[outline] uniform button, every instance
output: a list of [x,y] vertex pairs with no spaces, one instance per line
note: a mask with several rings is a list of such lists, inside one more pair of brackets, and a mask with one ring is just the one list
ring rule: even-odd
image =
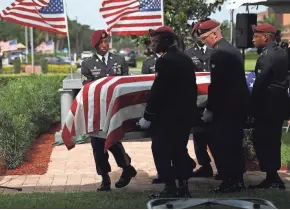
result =
[[206,71],[206,69],[203,70]]
[[203,63],[206,65],[206,62]]

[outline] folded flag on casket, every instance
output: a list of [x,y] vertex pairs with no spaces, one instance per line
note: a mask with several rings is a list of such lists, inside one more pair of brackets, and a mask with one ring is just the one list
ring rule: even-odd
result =
[[[135,75],[137,76],[106,77],[85,85],[78,94],[72,104],[62,131],[62,137],[64,142],[68,149],[72,149],[75,145],[76,137],[83,134],[88,134],[95,133],[101,130],[106,134],[106,139],[105,149],[108,149],[109,147],[123,138],[125,134],[135,128],[135,124],[143,115],[146,104],[155,75]],[[196,73],[197,77],[198,91],[198,95],[207,95],[207,91],[210,80],[210,73]]]

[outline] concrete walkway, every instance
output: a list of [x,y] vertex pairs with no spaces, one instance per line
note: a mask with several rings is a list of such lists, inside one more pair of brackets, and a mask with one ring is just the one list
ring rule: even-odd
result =
[[[88,143],[86,144],[78,145],[70,151],[67,150],[65,146],[58,146],[54,147],[51,157],[51,161],[47,173],[44,175],[34,175],[10,176],[0,177],[0,185],[12,187],[22,187],[24,192],[60,192],[83,191],[95,191],[101,180],[99,176],[96,175],[91,145]],[[152,185],[151,180],[156,176],[156,172],[151,151],[151,142],[147,141],[139,141],[137,142],[124,142],[124,146],[127,152],[131,157],[133,166],[138,170],[138,174],[126,188],[120,189],[127,191],[143,191],[147,190],[154,191],[162,189],[163,185]],[[212,178],[199,178],[190,180],[190,189],[199,190],[203,191],[219,184],[220,182],[216,181]],[[245,176],[246,185],[253,183],[257,183],[264,178],[264,174],[259,172],[248,172]],[[112,155],[110,155],[110,162],[112,167],[112,171],[110,175],[113,183],[118,180],[122,170],[118,168]],[[286,184],[286,186],[290,191],[290,173],[283,172],[281,175]],[[189,152],[195,160],[193,144],[190,140],[188,147]],[[18,192],[5,189],[0,189],[0,193],[18,193]]]

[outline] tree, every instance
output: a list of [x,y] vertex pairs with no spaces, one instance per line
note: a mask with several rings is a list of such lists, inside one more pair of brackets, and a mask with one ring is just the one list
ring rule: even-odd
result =
[[[176,33],[179,36],[183,39],[190,34],[191,28],[187,23],[188,20],[195,20],[195,21],[208,16],[216,11],[221,9],[221,5],[226,1],[224,0],[216,0],[214,4],[209,4],[205,3],[205,0],[184,0],[180,1],[174,0],[164,0],[164,20],[165,24],[171,27]],[[134,36],[131,38],[135,39],[135,44],[145,44],[149,43],[148,37],[138,37]]]
[[221,24],[221,28],[223,36],[226,40],[230,41],[231,30],[230,23],[228,20],[224,20]]

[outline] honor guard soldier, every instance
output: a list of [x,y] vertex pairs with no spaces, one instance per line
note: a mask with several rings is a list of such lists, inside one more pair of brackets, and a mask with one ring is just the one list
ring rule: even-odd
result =
[[[162,197],[189,197],[188,184],[188,179],[191,177],[192,171],[195,166],[194,162],[190,157],[187,150],[187,145],[192,124],[193,117],[196,113],[197,87],[195,74],[192,70],[194,67],[191,59],[177,48],[175,39],[176,35],[170,27],[164,26],[157,29],[152,35],[152,48],[155,53],[165,53],[156,61],[156,77],[151,89],[151,93],[145,110],[144,117],[140,119],[139,124],[140,128],[145,129],[150,128],[152,140],[152,151],[156,168],[160,178],[165,184],[165,189],[161,192],[151,196],[151,198]],[[178,179],[178,187],[175,182],[176,178]]]
[[[107,76],[115,76],[128,75],[128,67],[125,62],[124,58],[118,55],[113,54],[109,52],[109,37],[105,30],[96,30],[92,35],[92,47],[96,49],[96,53],[92,57],[87,59],[88,60],[83,61],[81,70],[82,74],[87,79],[82,82],[85,84]],[[91,140],[96,167],[97,173],[102,176],[102,182],[100,186],[97,190],[100,191],[109,191],[111,188],[111,182],[108,173],[112,171],[108,159],[109,157],[108,152],[104,153],[105,139],[97,137],[92,137]],[[115,184],[115,188],[121,188],[127,186],[131,180],[137,173],[135,169],[131,164],[131,159],[126,152],[121,142],[119,142],[109,148],[109,150],[113,155],[117,163],[118,167],[124,169],[120,178]]]
[[281,166],[281,141],[282,129],[284,120],[288,120],[289,116],[289,99],[288,94],[289,82],[287,78],[288,70],[288,57],[286,51],[280,47],[275,42],[275,35],[276,29],[270,24],[263,23],[257,26],[253,26],[254,35],[253,42],[256,47],[262,49],[262,52],[257,61],[255,69],[256,77],[252,91],[252,99],[254,123],[254,133],[253,140],[256,153],[259,163],[261,171],[266,172],[266,179],[256,186],[250,186],[249,189],[258,188],[276,188],[285,189],[285,187],[277,172]]
[[[193,171],[192,177],[213,177],[213,170],[210,164],[211,160],[209,156],[207,151],[208,141],[208,135],[207,126],[200,118],[201,118],[205,108],[205,103],[198,106],[200,113],[198,124],[193,127],[194,147],[195,153],[199,164],[201,167],[194,172]],[[185,54],[191,58],[193,62],[195,67],[194,72],[209,72],[209,60],[212,49],[209,48],[199,39],[195,29],[194,24],[191,26],[193,27],[192,32],[192,37],[194,41],[194,45],[189,49],[185,50]],[[220,177],[216,176],[217,180]]]
[[250,93],[246,81],[243,58],[239,50],[233,46],[222,37],[220,26],[218,22],[210,20],[201,23],[196,26],[197,33],[200,39],[209,47],[213,48],[210,58],[210,62],[211,82],[208,89],[208,102],[202,118],[206,122],[211,122],[210,143],[214,158],[220,174],[223,180],[220,186],[216,189],[211,190],[214,192],[236,192],[245,189],[243,179],[243,174],[245,171],[245,163],[243,145],[243,137],[244,139],[243,127],[248,114],[250,99]]
[[156,60],[162,55],[156,53],[150,56],[150,57],[143,61],[142,66],[142,74],[154,74],[155,72],[155,68]]

